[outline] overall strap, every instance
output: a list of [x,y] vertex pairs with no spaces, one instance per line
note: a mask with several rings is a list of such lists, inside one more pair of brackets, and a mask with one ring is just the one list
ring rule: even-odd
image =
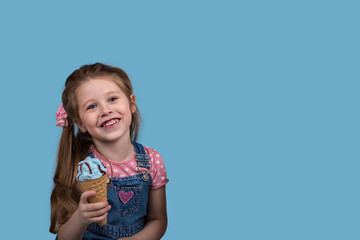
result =
[[135,159],[137,162],[139,167],[146,168],[150,168],[149,160],[149,156],[146,153],[145,148],[141,144],[136,142],[132,142],[133,145],[136,153]]

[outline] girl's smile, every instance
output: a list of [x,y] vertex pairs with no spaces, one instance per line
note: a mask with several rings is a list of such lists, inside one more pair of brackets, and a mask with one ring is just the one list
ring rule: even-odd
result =
[[101,127],[106,128],[104,129],[108,128],[111,128],[115,126],[113,125],[115,125],[122,119],[117,118],[115,119],[113,119],[106,121],[102,124],[101,123]]

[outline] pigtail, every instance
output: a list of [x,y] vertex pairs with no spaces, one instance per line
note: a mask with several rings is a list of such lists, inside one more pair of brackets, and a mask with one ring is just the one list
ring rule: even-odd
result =
[[75,125],[68,117],[68,126],[64,127],[59,144],[57,160],[57,165],[53,179],[54,183],[54,188],[51,195],[51,219],[50,232],[55,233],[58,231],[60,225],[64,224],[76,210],[80,199],[80,192],[77,186],[76,179],[77,169],[77,165],[81,158],[79,145],[75,137]]

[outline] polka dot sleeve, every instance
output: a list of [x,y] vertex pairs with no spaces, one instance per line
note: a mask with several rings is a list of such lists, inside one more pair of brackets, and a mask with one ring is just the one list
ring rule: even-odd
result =
[[152,189],[156,189],[161,187],[170,181],[167,178],[167,174],[163,160],[160,154],[154,149],[147,147],[145,147],[146,152],[147,150],[148,155],[150,158],[150,164],[151,166],[150,173],[152,180],[151,190]]

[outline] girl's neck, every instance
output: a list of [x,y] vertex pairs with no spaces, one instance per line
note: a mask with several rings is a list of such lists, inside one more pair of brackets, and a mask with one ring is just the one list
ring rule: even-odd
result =
[[128,141],[119,141],[108,143],[98,142],[94,142],[94,145],[97,151],[103,156],[109,160],[114,161],[121,162],[125,161],[129,159],[133,156],[134,152],[134,149],[129,137]]

